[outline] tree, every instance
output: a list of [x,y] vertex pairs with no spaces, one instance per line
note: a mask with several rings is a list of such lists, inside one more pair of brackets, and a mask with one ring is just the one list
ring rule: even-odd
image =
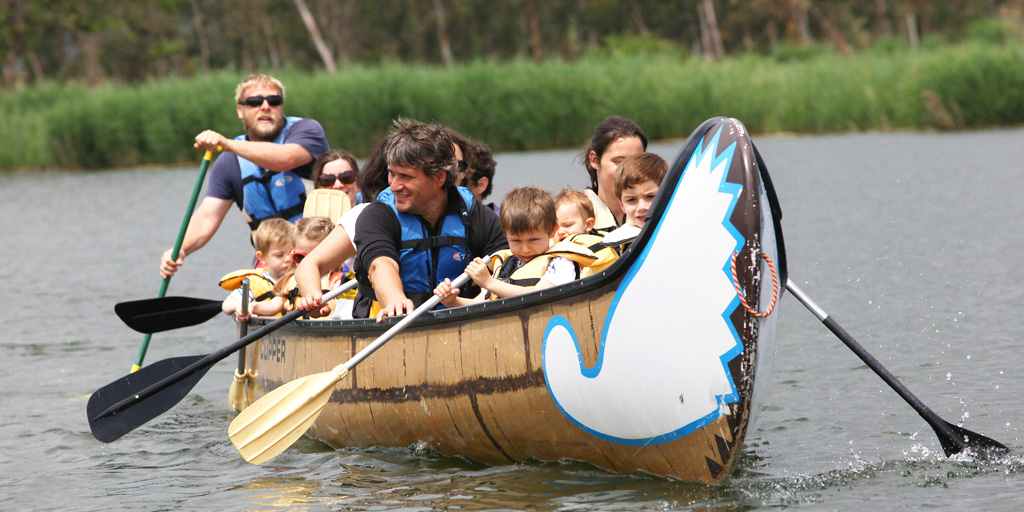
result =
[[334,73],[337,69],[333,55],[321,36],[319,29],[313,16],[306,4],[304,0],[293,0],[300,14],[302,20],[327,71]]

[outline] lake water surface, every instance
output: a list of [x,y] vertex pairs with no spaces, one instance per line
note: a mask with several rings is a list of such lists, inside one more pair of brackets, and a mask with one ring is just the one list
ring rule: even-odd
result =
[[[779,345],[765,407],[730,483],[715,488],[639,475],[615,475],[573,461],[489,467],[416,447],[333,450],[307,439],[264,466],[247,465],[237,454],[225,434],[231,417],[226,398],[235,359],[222,361],[171,411],[112,444],[101,444],[90,435],[84,407],[91,392],[128,372],[142,338],[114,316],[114,303],[157,295],[159,254],[173,243],[197,168],[0,174],[0,284],[8,309],[0,318],[0,472],[4,498],[0,510],[660,510],[756,510],[774,508],[809,510],[1024,510],[1024,456],[992,462],[946,459],[933,432],[920,417],[789,295],[780,302]],[[790,276],[924,402],[945,419],[1000,441],[1019,454],[1024,452],[1024,349],[1021,342],[1024,269],[1019,262],[1024,242],[1024,130],[999,130],[943,134],[897,133],[754,138],[771,172],[783,207]],[[190,258],[171,284],[169,294],[220,299],[219,276],[248,264],[252,255],[240,215],[233,210],[212,243]],[[521,184],[585,186],[586,176],[571,150],[500,155],[494,196]],[[234,322],[220,316],[202,325],[154,335],[146,361],[211,352],[235,340]],[[652,145],[652,150],[671,160],[680,143]],[[670,329],[671,304],[665,305],[665,326]]]

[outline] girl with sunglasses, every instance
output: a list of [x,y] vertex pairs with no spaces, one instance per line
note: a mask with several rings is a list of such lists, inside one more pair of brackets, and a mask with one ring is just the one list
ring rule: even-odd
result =
[[322,154],[315,162],[312,171],[311,178],[316,189],[334,189],[343,191],[349,197],[351,206],[361,202],[362,198],[358,183],[358,165],[354,156],[343,150],[332,150]]

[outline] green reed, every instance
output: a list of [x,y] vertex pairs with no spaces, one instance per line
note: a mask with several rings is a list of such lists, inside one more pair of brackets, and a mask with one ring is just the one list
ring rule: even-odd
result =
[[[739,118],[754,134],[781,132],[816,133],[898,129],[953,129],[1020,124],[1024,118],[1024,49],[1019,44],[973,44],[912,52],[896,49],[842,57],[830,52],[806,52],[783,59],[748,55],[712,62],[671,53],[630,55],[598,54],[571,63],[559,61],[474,62],[449,69],[414,65],[351,66],[336,74],[308,74],[285,70],[276,74],[287,84],[287,115],[315,118],[323,125],[331,144],[365,157],[397,116],[444,123],[501,151],[582,146],[596,125],[607,115],[622,115],[638,122],[651,139],[684,138],[705,118],[721,115]],[[0,127],[0,168],[91,168],[190,163],[202,157],[191,145],[195,134],[209,128],[234,137],[242,128],[234,110],[233,91],[241,74],[221,72],[189,79],[174,78],[133,85],[107,85],[91,89],[79,84],[47,84],[18,88],[0,95],[0,107],[7,113]]]

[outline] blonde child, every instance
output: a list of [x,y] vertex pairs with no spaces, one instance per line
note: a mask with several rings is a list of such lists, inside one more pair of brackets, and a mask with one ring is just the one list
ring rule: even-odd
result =
[[620,255],[617,248],[603,245],[604,237],[595,230],[595,208],[587,194],[580,191],[564,188],[555,197],[558,226],[556,233],[556,239],[574,243],[583,246],[593,253],[598,258],[589,265],[581,266],[580,278],[586,277],[600,272],[616,261]]
[[[591,263],[596,257],[585,248],[573,243],[552,244],[557,227],[554,202],[549,192],[537,187],[530,186],[511,190],[506,195],[500,207],[499,221],[509,243],[509,249],[497,252],[492,260],[493,272],[480,258],[476,258],[467,265],[466,272],[477,285],[490,293],[491,298],[504,298],[571,282],[579,277],[579,266]],[[452,289],[451,281],[447,279],[436,287],[434,294],[442,298],[442,303],[449,308],[484,301],[488,295],[486,291],[474,298],[460,298],[458,288]]]
[[571,235],[589,233],[594,228],[596,215],[593,205],[584,192],[563,187],[554,199],[557,223],[556,240],[561,241]]
[[603,243],[607,246],[618,246],[623,249],[637,236],[647,219],[647,215],[668,168],[667,162],[659,156],[652,153],[640,153],[628,157],[621,161],[615,175],[615,193],[625,217],[623,225],[606,235]]
[[[251,314],[262,314],[255,311],[255,306],[274,297],[273,292],[274,285],[293,268],[292,252],[294,248],[295,234],[295,226],[285,219],[276,218],[262,221],[253,236],[257,259],[266,267],[259,269],[249,269],[232,272],[221,279],[221,286],[227,289],[235,290],[222,302],[222,310],[225,314],[234,315],[239,322],[247,321]],[[248,299],[250,303],[249,315],[242,315],[241,310],[242,296],[240,287],[242,280],[246,277],[250,278],[250,291]]]
[[[293,261],[296,266],[323,240],[328,236],[335,226],[329,218],[320,216],[302,218],[295,223],[295,244],[291,256]],[[294,268],[278,281],[274,288],[274,299],[254,304],[251,308],[254,314],[260,316],[275,316],[294,309],[298,290],[294,276],[295,272]],[[336,286],[341,284],[343,272],[340,268],[321,277],[321,289],[325,293]],[[333,300],[330,306],[334,306]]]

